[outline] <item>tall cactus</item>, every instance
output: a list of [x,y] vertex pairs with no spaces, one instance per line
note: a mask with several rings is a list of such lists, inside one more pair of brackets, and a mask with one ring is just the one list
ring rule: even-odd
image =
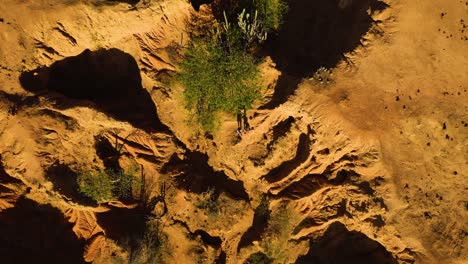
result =
[[259,22],[258,19],[258,13],[256,10],[252,19],[249,13],[248,14],[245,9],[238,15],[238,25],[245,38],[247,43],[250,44],[256,40],[260,43],[264,42],[267,38],[267,33]]

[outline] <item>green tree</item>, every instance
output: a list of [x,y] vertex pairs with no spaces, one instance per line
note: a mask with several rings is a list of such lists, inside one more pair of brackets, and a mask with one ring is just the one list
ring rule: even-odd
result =
[[253,0],[254,7],[253,8],[258,11],[259,15],[259,19],[267,31],[278,31],[283,23],[283,17],[286,12],[288,8],[287,3],[283,0]]
[[226,111],[231,113],[235,113],[241,109],[249,109],[256,98],[259,98],[259,72],[255,58],[240,48],[224,45],[222,40],[213,42],[204,42],[199,40],[193,42],[186,50],[185,58],[181,63],[178,78],[185,87],[184,96],[186,100],[186,107],[196,113],[198,121],[204,129],[210,131],[214,129],[215,125],[215,114],[219,111]]

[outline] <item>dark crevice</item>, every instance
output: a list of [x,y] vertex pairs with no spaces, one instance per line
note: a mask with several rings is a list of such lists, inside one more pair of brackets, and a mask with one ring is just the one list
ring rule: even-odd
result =
[[219,254],[215,260],[215,264],[226,264],[226,260],[227,256],[225,252],[226,251],[221,250],[220,254]]
[[276,64],[278,69],[282,72],[277,82],[272,100],[261,108],[272,109],[287,101],[288,97],[294,94],[297,87],[304,77],[312,76],[315,71],[321,67],[332,68],[345,59],[345,54],[354,50],[362,44],[361,40],[371,27],[374,22],[367,10],[377,11],[385,9],[389,5],[377,0],[346,1],[342,0],[319,0],[315,1],[305,0],[287,0],[289,8],[284,18],[284,23],[277,34],[270,34],[266,44],[267,52]]
[[364,220],[365,222],[369,222],[373,225],[378,228],[383,228],[381,227],[385,226],[385,222],[381,215],[376,215],[369,217]]
[[112,210],[103,213],[99,213],[96,215],[98,224],[105,230],[106,236],[115,241],[122,243],[129,243],[131,247],[136,247],[139,241],[136,241],[136,239],[141,238],[144,234],[146,229],[147,219],[145,213],[139,208],[132,209],[124,208],[112,208]]
[[316,1],[302,0],[288,0],[289,9],[285,17],[285,22],[277,36],[270,38],[269,43],[271,55],[280,70],[284,73],[299,77],[311,75],[315,70],[322,66],[327,67],[334,67],[339,61],[343,59],[344,54],[353,50],[361,44],[361,39],[371,27],[373,20],[367,11],[372,4],[377,7],[376,0],[347,1],[339,0],[320,0]]
[[371,1],[370,7],[372,12],[380,12],[390,7],[388,4],[382,1]]
[[[167,127],[161,123],[158,117],[156,107],[150,95],[142,86],[141,81],[140,70],[134,58],[130,55],[118,49],[102,49],[95,51],[86,50],[77,56],[69,57],[54,63],[49,67],[40,67],[32,71],[22,73],[20,77],[20,84],[27,90],[54,100],[56,108],[63,109],[79,106],[90,106],[89,101],[93,102],[91,106],[110,115],[119,120],[128,122],[138,128],[153,131],[168,131]],[[58,96],[54,92],[65,96],[65,98]]]
[[280,122],[274,126],[272,130],[273,132],[271,141],[267,144],[267,150],[271,152],[272,148],[280,138],[284,137],[289,132],[290,132],[292,125],[295,121],[295,117],[289,116],[288,118]]
[[193,239],[197,239],[195,238],[200,237],[202,242],[206,245],[207,245],[213,248],[219,252],[215,260],[215,263],[223,264],[226,263],[226,253],[221,249],[222,239],[218,236],[213,236],[211,235],[207,232],[203,230],[199,229],[193,232],[190,229],[188,225],[185,221],[174,219],[174,224],[178,224],[185,228],[189,234],[188,238]]
[[369,182],[362,182],[357,185],[359,188],[363,193],[371,196],[374,195],[375,192],[373,188],[371,187]]
[[[336,174],[334,178],[329,177],[328,179],[332,184],[337,185],[342,184],[346,182],[351,182],[355,180],[359,177],[359,174],[357,173],[353,170],[349,170],[341,169]],[[331,176],[332,176],[332,174],[328,175]]]
[[369,264],[396,264],[397,262],[390,252],[387,251],[384,246],[360,232],[354,231],[349,231],[341,222],[333,222],[321,238],[310,241],[310,245],[309,252],[305,255],[298,258],[296,262],[298,264],[360,264],[364,263]]
[[10,94],[4,91],[0,91],[0,99],[5,101],[10,102],[10,107],[9,105],[8,113],[12,115],[15,115],[24,109],[27,108],[33,107],[39,105],[39,100],[38,96],[28,96],[16,94]]
[[259,108],[262,109],[273,109],[282,104],[286,102],[291,95],[293,95],[296,89],[302,80],[302,78],[286,74],[287,73],[282,73],[277,81],[275,86],[273,95],[270,101],[264,105]]
[[54,189],[63,195],[76,202],[85,205],[94,205],[95,203],[92,199],[85,197],[79,193],[79,189],[77,181],[77,173],[72,170],[65,164],[56,163],[46,169],[45,174],[46,178],[53,183]]
[[269,204],[267,196],[263,196],[261,202],[257,208],[255,209],[254,216],[252,224],[246,232],[242,236],[239,243],[237,248],[237,252],[240,252],[241,249],[250,245],[255,241],[260,241],[262,234],[266,231],[270,217],[271,213],[269,209]]
[[314,193],[318,190],[327,185],[330,185],[325,175],[317,174],[309,174],[304,177],[299,181],[293,183],[279,193],[278,195],[284,197],[288,197],[294,199],[299,199],[310,195]]
[[[305,176],[299,180],[291,184],[286,188],[279,192],[278,196],[283,197],[287,197],[293,199],[298,199],[309,196],[325,186],[342,185],[348,183],[352,183],[360,176],[355,171],[351,170],[339,170],[334,178],[331,177],[333,173],[328,167],[322,174],[309,174]],[[369,182],[361,182],[355,185],[359,188],[360,192],[371,196],[374,194],[374,190],[370,186]]]
[[119,146],[116,146],[112,145],[112,144],[106,137],[102,136],[96,136],[95,139],[95,147],[97,156],[102,160],[106,169],[111,170],[117,172],[122,170],[119,163],[119,159],[121,155],[121,153],[115,148]]
[[216,249],[219,249],[221,246],[222,241],[220,237],[218,236],[211,236],[210,234],[203,230],[200,229],[193,232],[194,237],[195,236],[200,236],[203,242],[204,243]]
[[203,153],[195,151],[187,151],[183,160],[179,159],[177,155],[173,155],[168,163],[165,164],[161,170],[162,173],[170,173],[177,174],[175,179],[179,188],[192,192],[200,194],[205,192],[212,187],[215,191],[214,195],[216,199],[223,192],[227,193],[233,198],[249,201],[249,197],[244,188],[242,181],[237,181],[230,179],[223,171],[216,171],[208,164],[208,156]]
[[80,241],[72,231],[73,224],[68,222],[62,213],[57,209],[49,205],[42,205],[23,197],[16,202],[15,207],[4,210],[0,214],[0,250],[1,262],[6,264],[13,263],[84,263],[83,257],[84,241]]
[[213,2],[215,0],[190,0],[190,2],[193,8],[198,12],[201,5],[205,4],[209,4]]
[[262,177],[270,183],[276,182],[281,180],[287,176],[295,169],[301,164],[305,162],[308,158],[310,153],[310,149],[312,142],[308,134],[302,133],[299,138],[299,141],[295,157],[293,159],[286,161],[279,166],[271,170],[271,171]]

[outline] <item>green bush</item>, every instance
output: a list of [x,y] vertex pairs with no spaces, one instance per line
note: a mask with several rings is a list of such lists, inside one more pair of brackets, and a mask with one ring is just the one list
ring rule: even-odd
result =
[[194,112],[198,121],[204,130],[211,131],[215,128],[215,116],[217,112],[222,111],[235,113],[241,109],[249,109],[256,98],[259,98],[259,71],[254,57],[239,48],[231,47],[228,49],[220,43],[216,42],[203,42],[199,40],[192,43],[187,49],[184,61],[180,65],[180,71],[177,77],[185,87],[184,96],[186,100],[186,107]]
[[286,2],[283,0],[253,0],[254,9],[258,11],[259,19],[267,31],[278,31],[283,23],[283,17],[286,12],[288,8]]
[[89,172],[84,173],[78,176],[77,180],[78,182],[79,192],[84,196],[92,199],[98,203],[105,202],[114,199],[125,199],[132,198],[132,190],[140,186],[140,180],[135,176],[137,172],[132,166],[126,171],[120,171],[116,172],[109,170],[105,171]]
[[78,180],[79,192],[86,197],[90,198],[99,203],[107,201],[113,199],[113,185],[111,177],[107,173],[103,171],[99,171],[97,172],[87,172],[82,174],[78,176]]
[[272,264],[273,262],[265,253],[261,252],[257,252],[252,254],[248,257],[248,259],[243,263],[246,264]]
[[136,176],[138,173],[138,167],[134,165],[128,168],[127,170],[123,171],[119,171],[116,173],[111,173],[114,180],[113,183],[114,186],[113,191],[113,195],[116,197],[125,199],[132,198],[132,193],[134,189],[138,190],[141,186],[141,180]]

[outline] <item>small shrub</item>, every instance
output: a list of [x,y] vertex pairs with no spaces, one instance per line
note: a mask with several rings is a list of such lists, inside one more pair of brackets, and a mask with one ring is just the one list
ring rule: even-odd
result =
[[196,204],[197,208],[207,210],[209,216],[214,216],[219,213],[219,206],[215,196],[215,189],[213,188],[208,188],[208,190],[202,194],[201,198],[199,198]]
[[79,192],[84,196],[92,199],[98,203],[106,202],[113,199],[125,199],[132,198],[132,191],[140,186],[141,182],[136,176],[137,170],[131,166],[128,170],[115,172],[111,170],[94,172],[87,172],[82,174],[77,177]]
[[145,228],[143,233],[136,236],[137,237],[132,238],[134,245],[128,247],[129,253],[129,258],[128,263],[135,264],[156,264],[163,263],[163,256],[165,252],[164,246],[165,246],[163,242],[165,238],[161,230],[161,225],[159,221],[149,221],[145,223]]
[[251,254],[244,263],[245,264],[272,264],[273,262],[273,260],[268,257],[265,253],[261,252],[258,252]]
[[260,97],[260,73],[257,67],[258,62],[252,54],[258,49],[259,45],[266,40],[268,32],[278,31],[287,8],[284,0],[252,0],[250,1],[240,1],[229,8],[225,5],[222,11],[223,17],[216,23],[217,27],[204,40],[200,39],[192,41],[186,51],[184,60],[180,64],[178,78],[185,88],[184,95],[186,102],[186,108],[192,111],[198,122],[205,131],[212,131],[216,126],[216,113],[223,110],[234,114],[242,110],[250,108],[254,101]]
[[318,68],[311,78],[310,76],[309,80],[317,82],[321,84],[327,85],[334,81],[332,79],[333,74],[332,69],[330,69],[323,67]]
[[263,237],[261,244],[265,250],[265,254],[270,258],[274,260],[274,263],[289,263],[288,258],[289,256],[288,251],[290,250],[290,246],[288,241],[293,230],[295,221],[293,212],[288,209],[286,203],[276,208],[272,214],[269,221],[267,233],[265,237]]
[[82,174],[78,176],[77,181],[78,179],[79,192],[86,197],[90,198],[99,203],[107,201],[113,199],[113,185],[111,177],[107,173],[103,171],[96,172],[87,172]]
[[112,177],[114,180],[114,185],[113,192],[114,196],[120,198],[125,199],[132,198],[133,190],[139,190],[141,186],[141,181],[137,176],[139,171],[137,165],[131,165],[127,170],[123,171],[119,171],[115,173],[112,173]]

